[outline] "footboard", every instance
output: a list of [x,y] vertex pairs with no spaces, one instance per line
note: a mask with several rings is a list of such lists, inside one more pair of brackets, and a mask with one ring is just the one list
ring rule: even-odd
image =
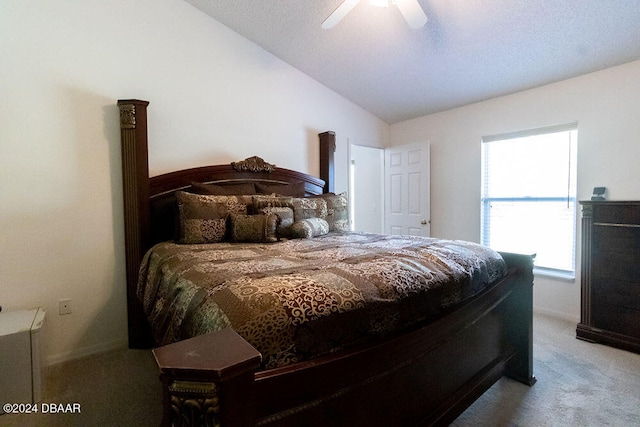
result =
[[[277,369],[257,371],[257,353],[233,331],[226,330],[180,342],[155,350],[165,388],[165,425],[181,425],[200,424],[244,426],[257,425],[272,426],[381,425],[446,425],[452,421],[504,374],[531,386],[535,381],[532,370],[532,256],[502,254],[509,267],[509,275],[478,298],[454,310],[440,319],[417,330],[361,348]],[[216,352],[206,354],[206,364],[202,365],[202,349],[196,349],[203,341]],[[177,365],[165,362],[172,358],[182,361]]]

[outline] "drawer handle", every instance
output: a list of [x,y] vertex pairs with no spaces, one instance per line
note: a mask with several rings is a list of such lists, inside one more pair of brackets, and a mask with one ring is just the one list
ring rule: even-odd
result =
[[640,224],[630,224],[610,223],[601,223],[595,222],[593,225],[599,226],[614,227],[636,228],[640,228]]

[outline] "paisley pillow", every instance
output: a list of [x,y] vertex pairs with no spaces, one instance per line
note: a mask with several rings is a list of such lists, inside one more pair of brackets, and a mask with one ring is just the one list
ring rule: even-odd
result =
[[291,228],[294,222],[294,217],[293,210],[288,207],[266,207],[261,209],[260,213],[267,214],[271,213],[277,215],[279,219],[279,222],[277,228],[277,234],[279,238],[289,237]]
[[326,219],[329,225],[329,231],[350,231],[349,214],[348,197],[346,192],[338,194],[328,193],[312,197],[316,198],[320,198],[326,201],[327,207],[327,214]]
[[176,197],[178,203],[179,221],[179,242],[187,244],[210,243],[224,241],[227,231],[227,219],[230,213],[239,213],[246,214],[247,210],[246,200],[239,196],[223,196],[201,195],[178,191]]
[[232,214],[230,216],[230,237],[233,242],[271,243],[278,241],[278,237],[276,232],[279,219],[277,215],[272,213],[253,215]]
[[253,195],[251,205],[252,209],[252,213],[258,213],[262,211],[262,209],[269,207],[269,208],[276,207],[292,207],[291,203],[293,199],[292,197],[268,195]]
[[329,231],[329,226],[326,220],[319,218],[309,218],[306,219],[295,221],[291,227],[290,237],[295,238],[307,238],[307,239],[319,236],[326,235]]
[[291,198],[291,205],[293,209],[295,221],[311,218],[320,218],[325,219],[327,215],[327,204],[325,200],[321,198]]

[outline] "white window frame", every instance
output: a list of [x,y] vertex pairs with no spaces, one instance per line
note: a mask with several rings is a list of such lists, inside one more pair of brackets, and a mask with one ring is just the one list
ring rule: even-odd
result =
[[[577,227],[576,172],[577,129],[579,125],[575,122],[566,124],[496,135],[482,137],[482,162],[481,233],[482,244],[501,251],[511,251],[507,247],[497,247],[491,244],[490,233],[490,217],[491,202],[512,202],[516,203],[557,202],[561,201],[568,204],[573,210],[573,222],[571,249],[571,268],[564,269],[552,268],[542,265],[534,265],[534,273],[566,280],[575,280]],[[570,131],[574,131],[575,139],[569,145],[573,151],[569,156],[569,184],[565,195],[561,197],[554,195],[549,197],[539,194],[521,195],[494,197],[488,194],[487,173],[488,166],[487,161],[486,144],[494,142],[506,142],[520,138]]]

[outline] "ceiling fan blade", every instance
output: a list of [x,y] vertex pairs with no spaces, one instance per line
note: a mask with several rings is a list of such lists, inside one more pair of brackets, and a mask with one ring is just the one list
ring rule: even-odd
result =
[[359,0],[346,0],[338,6],[332,13],[322,24],[322,28],[325,29],[333,28],[336,25],[361,1]]
[[415,29],[423,27],[426,23],[428,19],[420,5],[417,0],[397,0],[396,4],[400,11],[403,16],[407,22],[410,28]]

